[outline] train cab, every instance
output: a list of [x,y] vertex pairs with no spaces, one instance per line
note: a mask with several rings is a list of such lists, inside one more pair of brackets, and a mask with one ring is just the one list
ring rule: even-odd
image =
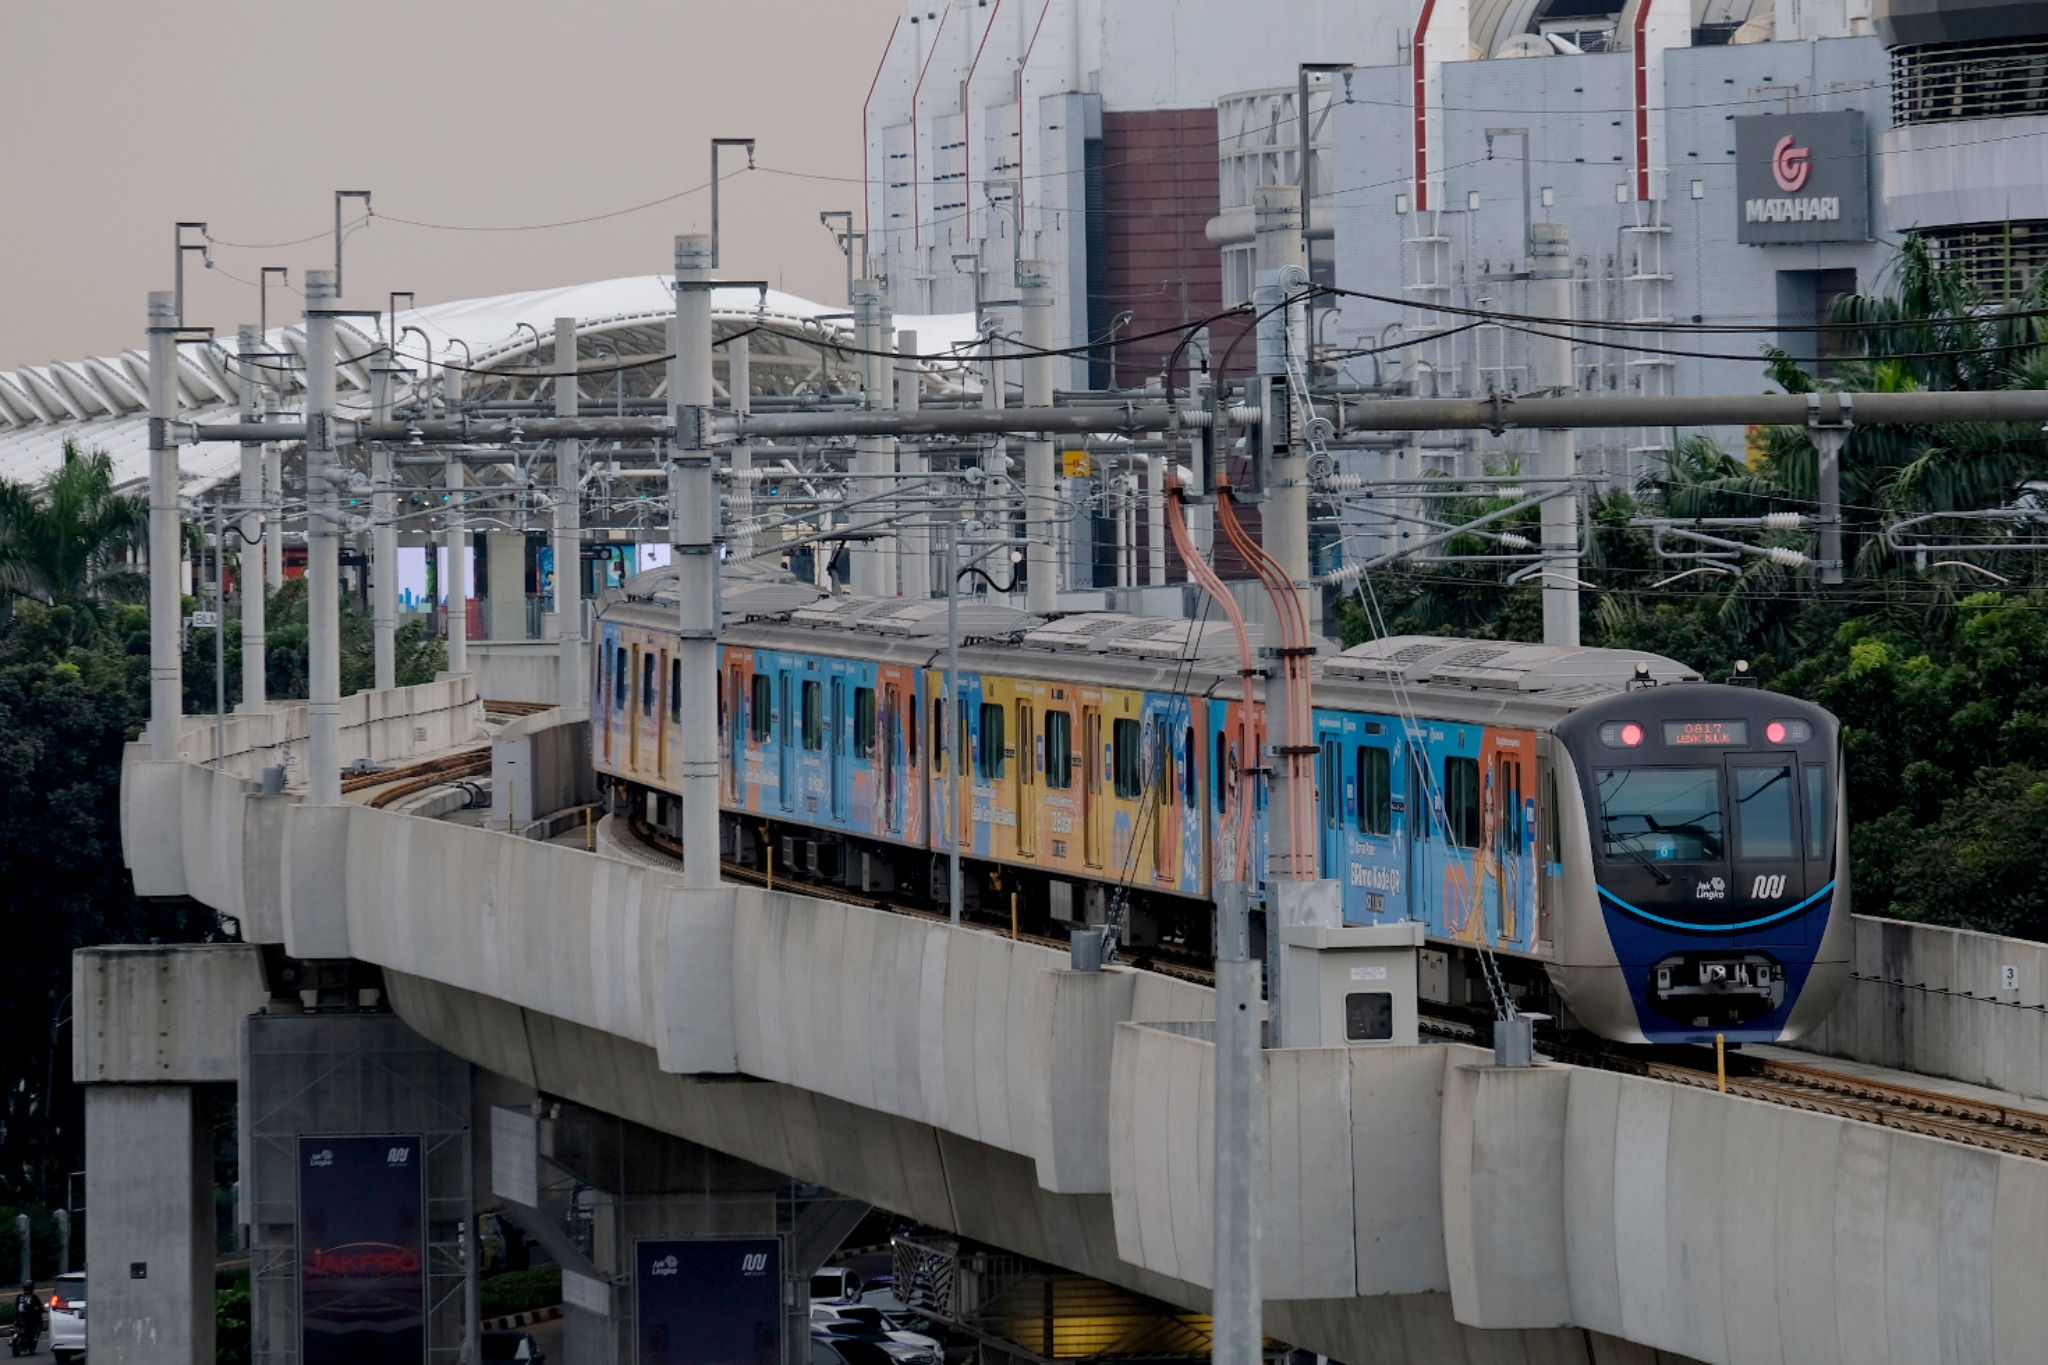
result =
[[1817,1024],[1847,968],[1849,918],[1838,723],[1829,713],[1804,701],[1754,688],[1690,682],[1631,688],[1578,710],[1558,723],[1560,793],[1575,808],[1563,825],[1575,835],[1565,853],[1565,897],[1573,912],[1563,916],[1551,975],[1575,1016],[1605,1036],[1652,1042],[1788,1041]]

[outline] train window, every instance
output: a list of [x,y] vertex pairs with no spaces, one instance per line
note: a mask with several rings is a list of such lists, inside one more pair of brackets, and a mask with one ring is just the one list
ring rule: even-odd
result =
[[1172,751],[1167,724],[1163,718],[1155,718],[1150,725],[1152,743],[1151,762],[1151,786],[1155,801],[1162,805],[1171,804],[1176,785],[1172,771]]
[[1405,750],[1407,757],[1407,792],[1406,807],[1409,813],[1408,829],[1411,838],[1433,838],[1440,809],[1439,794],[1434,790],[1423,751],[1412,743]]
[[982,703],[980,710],[980,727],[977,743],[976,761],[978,776],[984,781],[993,782],[1001,781],[1005,774],[1005,711],[1001,704]]
[[943,772],[947,753],[947,739],[944,721],[944,698],[935,696],[931,701],[930,750],[934,772]]
[[1822,861],[1827,860],[1830,850],[1829,790],[1825,765],[1806,765],[1803,770],[1805,781],[1806,807],[1807,856],[1810,860]]
[[1197,757],[1198,751],[1193,725],[1188,725],[1183,728],[1182,736],[1181,789],[1183,807],[1193,810],[1198,806]]
[[805,680],[802,685],[802,742],[805,750],[818,751],[824,747],[823,743],[822,684],[815,680]]
[[1319,758],[1318,791],[1325,828],[1334,830],[1340,826],[1344,813],[1344,800],[1340,742],[1334,738],[1327,738],[1322,743]]
[[1640,861],[1706,861],[1724,858],[1720,769],[1627,767],[1595,770],[1603,831],[1599,842],[1607,858]]
[[856,756],[870,760],[875,754],[877,746],[877,723],[876,694],[873,688],[856,687],[854,695],[854,747]]
[[1034,710],[1030,703],[1020,701],[1018,705],[1019,731],[1023,751],[1020,755],[1020,778],[1023,786],[1032,786],[1036,784],[1036,763],[1032,749],[1035,743]]
[[612,674],[613,686],[613,711],[622,711],[626,705],[628,688],[630,679],[629,674],[627,651],[623,645],[615,648]]
[[1497,760],[1496,770],[1497,798],[1501,802],[1500,818],[1505,837],[1504,842],[1507,853],[1517,858],[1525,851],[1522,803],[1522,765],[1518,759],[1503,756]]
[[764,743],[771,733],[772,721],[772,696],[770,680],[766,674],[756,673],[752,680],[751,716],[750,721],[752,736],[755,743]]
[[1357,760],[1358,810],[1358,831],[1368,835],[1390,835],[1392,830],[1391,757],[1389,750],[1368,745],[1359,748]]
[[642,665],[640,686],[642,716],[651,717],[654,713],[656,698],[656,659],[651,651],[642,657]]
[[[671,662],[669,674],[669,705],[670,721],[680,724],[681,714],[681,663],[679,657]],[[721,692],[720,714],[722,719],[724,714],[723,692]],[[733,696],[737,699],[737,672],[734,673],[735,681]]]
[[907,763],[910,768],[916,768],[920,760],[919,737],[919,715],[913,702],[909,706],[901,708],[904,719],[904,726],[907,745]]
[[1793,800],[1794,792],[1790,766],[1767,767],[1737,767],[1732,770],[1738,854],[1743,859],[1788,860],[1798,856]]
[[1217,731],[1215,735],[1215,757],[1211,778],[1215,809],[1219,814],[1225,812],[1227,807],[1227,793],[1235,783],[1235,774],[1231,772],[1228,727]]
[[1141,737],[1139,723],[1133,719],[1116,719],[1113,723],[1112,738],[1113,756],[1112,763],[1116,796],[1122,799],[1135,799],[1143,793],[1143,774],[1141,764]]
[[1072,783],[1072,717],[1070,712],[1062,710],[1050,710],[1045,714],[1044,730],[1046,777],[1046,786],[1058,790],[1070,789]]
[[1481,819],[1478,763],[1476,759],[1451,756],[1444,760],[1443,789],[1444,817],[1449,841],[1456,847],[1476,848],[1480,842]]
[[957,702],[957,732],[960,738],[956,751],[956,771],[963,775],[967,772],[968,751],[971,735],[969,720],[969,703],[963,695]]
[[1540,815],[1544,842],[1544,856],[1547,862],[1561,863],[1560,812],[1556,776],[1554,770],[1545,770],[1543,778],[1543,797]]

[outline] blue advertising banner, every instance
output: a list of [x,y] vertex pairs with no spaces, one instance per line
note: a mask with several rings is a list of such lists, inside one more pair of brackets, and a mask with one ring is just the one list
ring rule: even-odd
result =
[[300,1137],[298,1183],[302,1365],[422,1365],[426,1352],[426,1295],[423,1160],[419,1136]]
[[636,1247],[637,1365],[780,1365],[782,1326],[780,1242],[772,1238],[644,1241]]

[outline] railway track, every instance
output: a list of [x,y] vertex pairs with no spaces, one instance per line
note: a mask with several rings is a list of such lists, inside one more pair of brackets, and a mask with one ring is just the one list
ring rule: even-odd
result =
[[[1803,1064],[1735,1055],[1726,1093],[2031,1158],[2048,1161],[2048,1113],[2008,1107]],[[1543,1049],[1556,1060],[1615,1070],[1697,1088],[1716,1089],[1720,1083],[1708,1060],[1697,1066],[1613,1049],[1590,1050],[1559,1045],[1551,1039]],[[787,877],[782,884],[813,896],[938,922],[949,919],[944,913]],[[1485,1046],[1485,1029],[1458,1017],[1425,1014],[1420,1023],[1425,1034]],[[1206,984],[1214,984],[1214,971],[1192,963],[1141,955],[1128,965]],[[629,822],[637,839],[670,856],[680,857],[680,845],[637,818]],[[723,876],[758,886],[769,883],[766,873],[734,862],[721,862]],[[1048,936],[1022,932],[1014,937],[1061,951],[1068,944]],[[1002,925],[976,920],[975,927],[1001,933]]]
[[446,756],[398,768],[345,779],[341,785],[344,795],[384,786],[364,804],[379,810],[407,795],[460,778],[488,774],[491,767],[491,757],[488,748]]
[[516,716],[532,715],[555,708],[556,703],[484,699],[482,703],[484,710],[489,714]]

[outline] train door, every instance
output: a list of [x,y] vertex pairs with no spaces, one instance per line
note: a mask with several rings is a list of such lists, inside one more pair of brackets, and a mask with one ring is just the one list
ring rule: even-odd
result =
[[1101,792],[1103,768],[1103,729],[1101,709],[1098,705],[1083,705],[1084,768],[1081,801],[1084,864],[1096,869],[1103,866],[1102,839],[1099,825],[1103,807]]
[[[728,670],[723,717],[727,733],[727,769],[725,785],[728,803],[741,806],[742,778],[745,770],[746,738],[748,731],[748,697],[742,665],[735,661]],[[678,659],[672,682],[672,709],[680,714],[680,663]]]
[[798,713],[795,703],[795,681],[788,669],[778,668],[780,699],[777,733],[778,763],[778,790],[781,809],[792,812],[796,798],[795,751]]
[[1421,731],[1410,728],[1401,749],[1400,771],[1402,775],[1404,807],[1405,876],[1413,915],[1431,925],[1433,932],[1440,928],[1431,910],[1431,851],[1438,822],[1438,797]]
[[1152,723],[1153,739],[1153,869],[1156,882],[1176,883],[1178,843],[1174,836],[1178,802],[1177,764],[1175,758],[1177,728],[1169,709],[1154,715]]
[[830,681],[829,693],[830,707],[826,723],[826,740],[830,794],[829,811],[834,821],[844,820],[846,813],[846,792],[848,769],[845,754],[848,727],[845,723],[846,696],[843,677],[835,676]]
[[1036,770],[1039,759],[1035,725],[1035,705],[1022,699],[1018,702],[1016,786],[1015,799],[1017,819],[1017,854],[1023,858],[1036,858],[1039,796]]
[[1406,836],[1397,826],[1396,768],[1392,745],[1383,722],[1366,721],[1362,740],[1353,751],[1352,773],[1356,843],[1350,880],[1363,888],[1363,912],[1370,917],[1407,917],[1409,886],[1406,874]]
[[1483,900],[1490,886],[1496,900],[1496,911],[1488,927],[1495,932],[1498,944],[1518,948],[1530,925],[1524,902],[1525,886],[1533,883],[1523,874],[1530,861],[1529,834],[1524,818],[1524,796],[1527,786],[1524,755],[1521,751],[1494,747],[1489,768],[1483,824],[1483,847],[1482,868],[1485,873],[1475,891]]
[[949,851],[957,835],[957,822],[952,815],[953,789],[949,767],[949,755],[958,738],[951,735],[942,684],[932,695],[929,707],[930,721],[927,730],[926,754],[928,759],[935,848]]
[[891,682],[883,688],[881,711],[879,718],[881,744],[879,756],[883,825],[889,833],[900,833],[903,827],[901,775],[898,768],[902,760],[899,725],[903,714],[900,687]]
[[610,643],[614,637],[608,630],[600,656],[600,680],[599,693],[603,703],[601,713],[603,756],[608,765],[613,759],[613,732],[618,710],[613,698],[612,688],[620,670],[614,658],[615,647]]
[[1334,718],[1317,718],[1318,742],[1315,818],[1319,859],[1319,875],[1325,879],[1343,880],[1348,851],[1345,821],[1350,802],[1347,784],[1350,779],[1343,763],[1342,721]]
[[[626,717],[628,729],[628,771],[638,772],[640,744],[640,726],[637,713],[639,709],[636,697],[629,695]],[[637,643],[631,646],[631,666],[628,677],[637,683],[641,669],[642,647]]]

